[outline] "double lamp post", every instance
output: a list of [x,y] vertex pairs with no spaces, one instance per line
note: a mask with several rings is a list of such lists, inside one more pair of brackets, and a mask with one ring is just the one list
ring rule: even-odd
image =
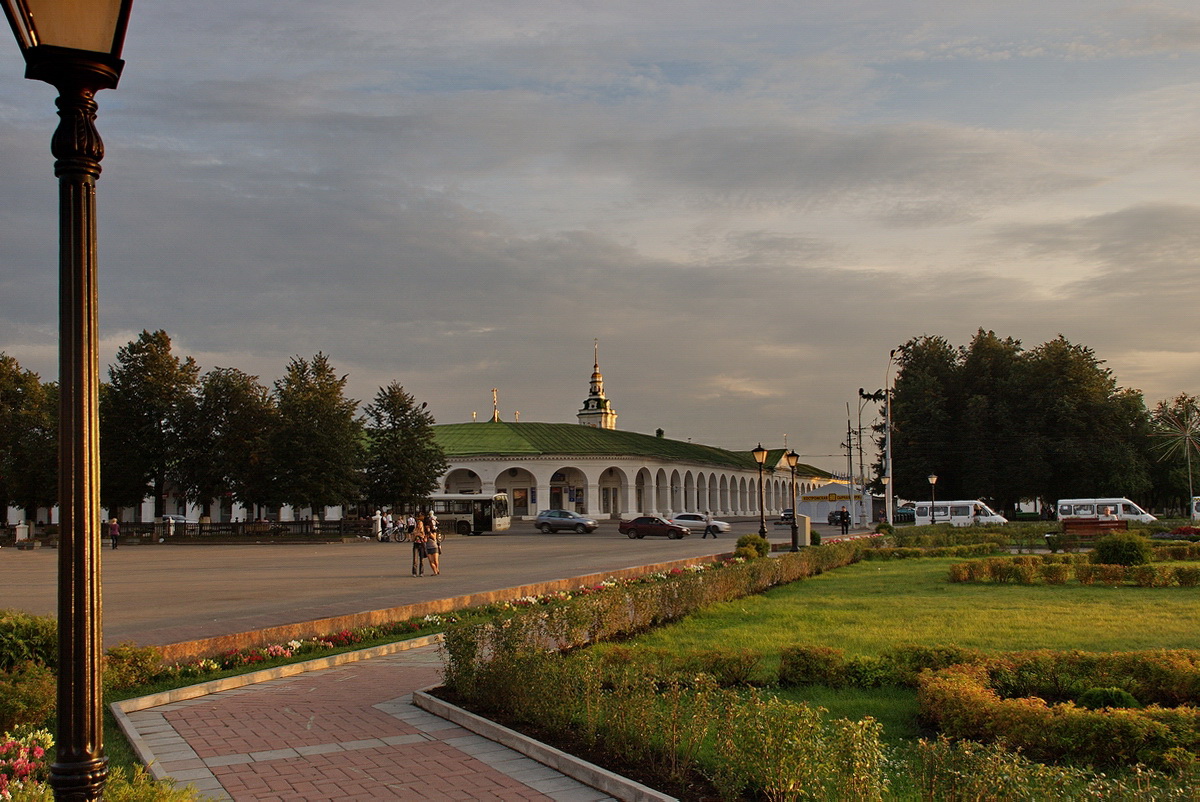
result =
[[107,772],[102,733],[102,638],[99,558],[101,534],[99,492],[97,269],[95,183],[101,171],[103,144],[94,125],[97,90],[116,88],[124,63],[120,58],[132,0],[1,0],[26,64],[25,77],[50,83],[57,89],[60,123],[51,140],[55,174],[59,179],[60,391],[58,464],[60,529],[58,559],[58,658],[56,759],[51,768],[51,783],[57,800],[100,800]]

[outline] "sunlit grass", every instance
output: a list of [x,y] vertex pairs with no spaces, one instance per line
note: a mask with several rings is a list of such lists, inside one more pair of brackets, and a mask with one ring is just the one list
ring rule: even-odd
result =
[[[994,652],[1042,648],[1118,651],[1158,648],[1200,648],[1200,588],[1156,588],[1083,586],[1073,582],[1063,586],[948,583],[948,565],[959,560],[948,558],[859,563],[759,595],[710,606],[678,623],[655,630],[631,642],[679,654],[725,648],[748,648],[763,654],[765,673],[776,674],[781,649],[794,643],[842,648],[849,655],[876,655],[899,644],[954,645]],[[897,688],[835,690],[818,686],[780,691],[784,697],[828,708],[830,717],[859,719],[870,714],[884,724],[884,738],[893,744],[918,737],[916,690]]]
[[955,645],[993,652],[1041,648],[1109,651],[1157,648],[1200,648],[1200,588],[1156,588],[1084,586],[1072,582],[1063,586],[949,583],[946,570],[954,558],[859,563],[759,595],[708,607],[676,624],[650,632],[636,642],[677,652],[732,647],[756,649],[776,663],[782,647],[798,643],[842,648],[850,655],[876,655],[896,644]]

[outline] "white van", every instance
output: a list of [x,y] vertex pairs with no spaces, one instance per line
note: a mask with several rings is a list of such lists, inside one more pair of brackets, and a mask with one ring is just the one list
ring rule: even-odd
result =
[[1093,498],[1091,499],[1060,499],[1057,503],[1057,516],[1059,520],[1084,518],[1135,521],[1146,523],[1156,521],[1156,517],[1146,512],[1133,502],[1125,498]]
[[1200,521],[1200,497],[1193,497],[1191,500],[1191,520],[1196,521]]
[[931,502],[917,502],[915,509],[915,525],[924,525],[932,523],[949,523],[961,527],[977,524],[1004,524],[1008,522],[1006,518],[994,512],[981,500],[959,500],[957,501],[937,501],[932,504],[932,518],[931,516]]

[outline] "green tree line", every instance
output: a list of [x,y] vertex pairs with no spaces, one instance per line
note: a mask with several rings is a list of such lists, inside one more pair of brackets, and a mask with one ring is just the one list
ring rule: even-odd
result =
[[1200,439],[1195,436],[1200,425],[1196,398],[1183,393],[1148,410],[1140,391],[1119,386],[1111,370],[1086,346],[1072,344],[1063,335],[1028,350],[1017,340],[980,329],[967,346],[955,346],[943,337],[927,335],[911,339],[898,350],[897,372],[892,394],[892,450],[895,493],[902,498],[928,499],[932,491],[927,477],[937,474],[936,495],[943,499],[980,498],[1011,511],[1019,500],[1107,496],[1125,496],[1159,508],[1184,507],[1193,491],[1189,475]]
[[[418,503],[432,492],[448,463],[432,435],[433,415],[396,381],[381,389],[360,414],[359,401],[345,397],[346,375],[338,375],[325,354],[290,359],[283,376],[268,388],[256,377],[234,368],[219,367],[202,374],[194,359],[174,354],[168,333],[146,331],[120,349],[100,389],[101,505],[109,509],[140,505],[145,498],[154,498],[156,517],[165,513],[167,488],[174,486],[210,516],[213,501],[226,497],[255,512],[262,507],[286,504],[320,513],[324,507],[366,501],[376,505],[401,507]],[[55,505],[57,493],[57,384],[43,382],[9,355],[0,352],[0,509],[19,507],[33,520],[37,508]]]

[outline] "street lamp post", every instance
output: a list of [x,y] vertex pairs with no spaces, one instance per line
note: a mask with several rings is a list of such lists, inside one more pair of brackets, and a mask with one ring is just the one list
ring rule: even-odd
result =
[[55,174],[59,178],[60,262],[59,454],[58,649],[56,758],[49,777],[57,800],[100,800],[107,772],[102,733],[100,546],[99,484],[97,276],[95,182],[100,173],[104,146],[94,126],[97,106],[93,98],[98,90],[116,88],[124,63],[120,58],[132,0],[80,0],[50,3],[33,0],[0,0],[26,62],[25,77],[50,83],[57,89],[60,123],[51,140]]
[[936,484],[938,480],[938,476],[935,474],[930,474],[928,477],[931,489],[930,525],[937,523],[936,522],[935,504],[936,502]]
[[796,468],[798,463],[799,455],[792,449],[785,454],[785,458],[791,474],[791,492],[792,510],[791,533],[791,552],[799,552],[799,533],[797,517],[798,513],[797,504],[796,479]]
[[765,539],[767,535],[765,513],[764,468],[766,460],[769,452],[759,443],[752,453],[758,466],[759,482],[758,480],[759,500],[759,511],[760,525],[758,534]]

